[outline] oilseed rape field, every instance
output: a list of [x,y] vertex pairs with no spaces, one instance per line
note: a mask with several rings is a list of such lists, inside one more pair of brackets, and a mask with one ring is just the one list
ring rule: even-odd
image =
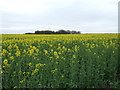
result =
[[119,58],[118,48],[120,43],[118,39],[118,34],[78,34],[66,35],[68,34],[62,35],[21,35],[7,34],[9,35],[3,34],[5,35],[2,35],[2,85],[3,88],[119,88],[120,81],[119,72],[119,67],[118,56]]

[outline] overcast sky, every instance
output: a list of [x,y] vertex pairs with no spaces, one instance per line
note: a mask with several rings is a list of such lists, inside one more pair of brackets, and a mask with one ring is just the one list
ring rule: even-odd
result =
[[71,30],[81,31],[83,33],[106,33],[104,32],[110,33],[114,33],[118,32],[118,1],[120,0],[0,0],[0,27],[1,33],[6,34],[11,34],[13,33],[20,34],[28,32],[33,32],[36,30],[60,30],[60,29]]

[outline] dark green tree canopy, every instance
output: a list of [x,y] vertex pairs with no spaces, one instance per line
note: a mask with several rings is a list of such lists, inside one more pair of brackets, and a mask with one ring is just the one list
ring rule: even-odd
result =
[[35,33],[24,33],[27,34],[81,34],[81,32],[80,31],[76,31],[72,30],[74,31],[66,30],[60,29],[62,30],[59,30],[55,32],[56,31],[44,30],[40,30],[42,31],[36,30]]

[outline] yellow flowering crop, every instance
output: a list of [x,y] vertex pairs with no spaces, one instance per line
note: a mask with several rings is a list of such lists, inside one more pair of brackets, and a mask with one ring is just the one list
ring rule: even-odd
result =
[[0,59],[4,61],[2,61],[2,65],[0,69],[0,74],[2,74],[2,83],[3,88],[57,88],[99,88],[110,87],[117,88],[119,87],[119,83],[118,78],[119,73],[117,68],[119,67],[118,58],[119,54],[118,51],[120,43],[118,37],[119,34],[66,34],[44,35],[28,34],[30,35],[24,34],[17,35],[13,34],[3,34],[2,37],[2,48],[0,45],[0,52],[2,53]]

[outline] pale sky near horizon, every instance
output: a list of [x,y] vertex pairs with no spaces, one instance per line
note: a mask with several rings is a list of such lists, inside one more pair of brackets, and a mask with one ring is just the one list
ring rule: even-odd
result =
[[33,32],[36,30],[58,30],[62,29],[67,30],[72,30],[81,31],[81,33],[117,33],[118,31],[118,1],[120,0],[0,0],[0,33],[7,34],[22,34],[28,32]]

